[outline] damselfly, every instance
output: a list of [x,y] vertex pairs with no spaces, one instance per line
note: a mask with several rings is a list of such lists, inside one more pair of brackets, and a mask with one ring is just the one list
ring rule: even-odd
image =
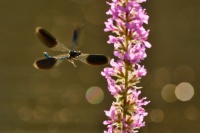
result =
[[80,51],[74,50],[75,45],[76,45],[79,33],[79,28],[75,27],[73,35],[73,39],[72,50],[70,50],[56,39],[55,37],[46,30],[40,27],[37,27],[36,30],[36,34],[40,41],[46,46],[52,50],[63,52],[63,54],[58,55],[54,56],[50,56],[47,52],[44,52],[44,54],[45,58],[41,58],[36,60],[33,64],[34,67],[38,69],[50,69],[55,67],[65,60],[67,60],[73,64],[76,67],[74,60],[79,60],[84,63],[87,64],[97,66],[104,65],[108,64],[109,60],[109,57],[105,55],[101,54],[89,54],[81,53]]

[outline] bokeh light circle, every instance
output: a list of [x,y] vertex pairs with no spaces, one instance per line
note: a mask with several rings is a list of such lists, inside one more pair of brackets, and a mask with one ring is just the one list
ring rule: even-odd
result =
[[172,84],[168,84],[164,86],[161,92],[161,93],[163,100],[165,100],[167,102],[175,102],[177,99],[174,92],[175,92],[175,90],[176,86]]
[[150,113],[150,117],[151,121],[158,123],[159,122],[163,121],[164,117],[164,113],[163,110],[159,109],[153,109]]
[[58,116],[60,121],[63,122],[69,122],[73,117],[73,112],[70,110],[66,108],[63,108],[63,109],[59,111]]
[[184,82],[183,82],[178,85],[177,86],[175,90],[175,94],[178,99],[182,101],[187,101],[191,99],[193,97],[194,93],[194,89],[192,85],[188,83]]
[[103,90],[99,87],[93,86],[95,87],[91,87],[87,90],[86,94],[86,98],[89,103],[94,104],[99,104],[101,101],[102,103],[102,101],[104,98],[104,94]]
[[158,68],[155,73],[155,82],[156,84],[159,88],[162,87],[167,84],[171,82],[171,74],[168,68],[162,67],[160,68]]
[[199,111],[195,106],[191,105],[192,106],[187,107],[184,113],[185,117],[189,120],[194,120],[198,118],[199,116]]
[[195,79],[195,73],[192,67],[184,65],[180,65],[182,66],[179,66],[175,69],[173,73],[173,77],[176,82],[190,82],[190,83],[194,81]]
[[32,118],[32,110],[28,107],[22,107],[21,109],[20,107],[18,114],[21,120],[26,121],[30,121]]

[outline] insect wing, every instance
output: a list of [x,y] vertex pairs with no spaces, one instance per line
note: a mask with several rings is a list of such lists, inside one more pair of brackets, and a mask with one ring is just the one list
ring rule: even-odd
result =
[[52,35],[47,31],[41,27],[37,27],[36,30],[36,34],[40,41],[46,46],[51,49],[56,51],[69,52],[70,50],[61,43]]
[[41,58],[37,60],[33,63],[33,66],[38,69],[50,69],[55,67],[59,65],[62,61],[63,60],[58,60],[58,59],[51,57],[53,58]]
[[73,42],[72,46],[72,50],[74,50],[75,46],[77,43],[80,33],[81,29],[83,26],[82,24],[75,24],[74,27],[74,31],[72,41]]
[[78,30],[76,29],[74,29],[73,38],[72,42],[73,42],[72,50],[74,48],[77,42],[78,38]]
[[53,57],[58,60],[64,60],[68,58],[69,54],[65,53],[63,54],[61,54],[54,56]]
[[110,58],[108,56],[100,54],[85,54],[81,53],[81,55],[77,57],[80,61],[87,64],[96,66],[105,65],[109,63]]

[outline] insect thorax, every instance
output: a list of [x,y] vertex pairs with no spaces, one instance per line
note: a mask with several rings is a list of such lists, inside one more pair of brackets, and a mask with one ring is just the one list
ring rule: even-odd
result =
[[82,52],[78,51],[71,50],[69,54],[69,57],[67,58],[72,59],[78,57],[78,56],[82,54],[80,53]]

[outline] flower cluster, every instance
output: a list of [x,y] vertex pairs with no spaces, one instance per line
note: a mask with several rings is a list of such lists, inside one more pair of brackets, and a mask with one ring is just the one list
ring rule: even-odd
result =
[[112,0],[112,2],[107,2],[110,7],[106,14],[112,16],[105,22],[106,28],[103,30],[106,32],[110,31],[116,35],[110,35],[108,42],[110,44],[114,44],[114,54],[118,59],[117,61],[111,60],[110,62],[111,68],[106,68],[102,71],[102,75],[107,79],[108,85],[108,89],[115,99],[109,111],[105,111],[105,113],[108,118],[109,119],[104,121],[104,124],[107,125],[108,129],[105,133],[135,133],[141,127],[145,125],[143,119],[147,114],[143,107],[149,103],[149,101],[145,101],[146,97],[139,99],[141,91],[139,90],[141,87],[136,86],[139,82],[141,78],[147,74],[146,69],[140,65],[141,61],[147,57],[146,52],[146,48],[150,48],[151,44],[147,40],[149,30],[145,30],[143,26],[144,22],[147,25],[149,16],[146,14],[145,10],[141,7],[140,3],[147,1],[145,0]]

